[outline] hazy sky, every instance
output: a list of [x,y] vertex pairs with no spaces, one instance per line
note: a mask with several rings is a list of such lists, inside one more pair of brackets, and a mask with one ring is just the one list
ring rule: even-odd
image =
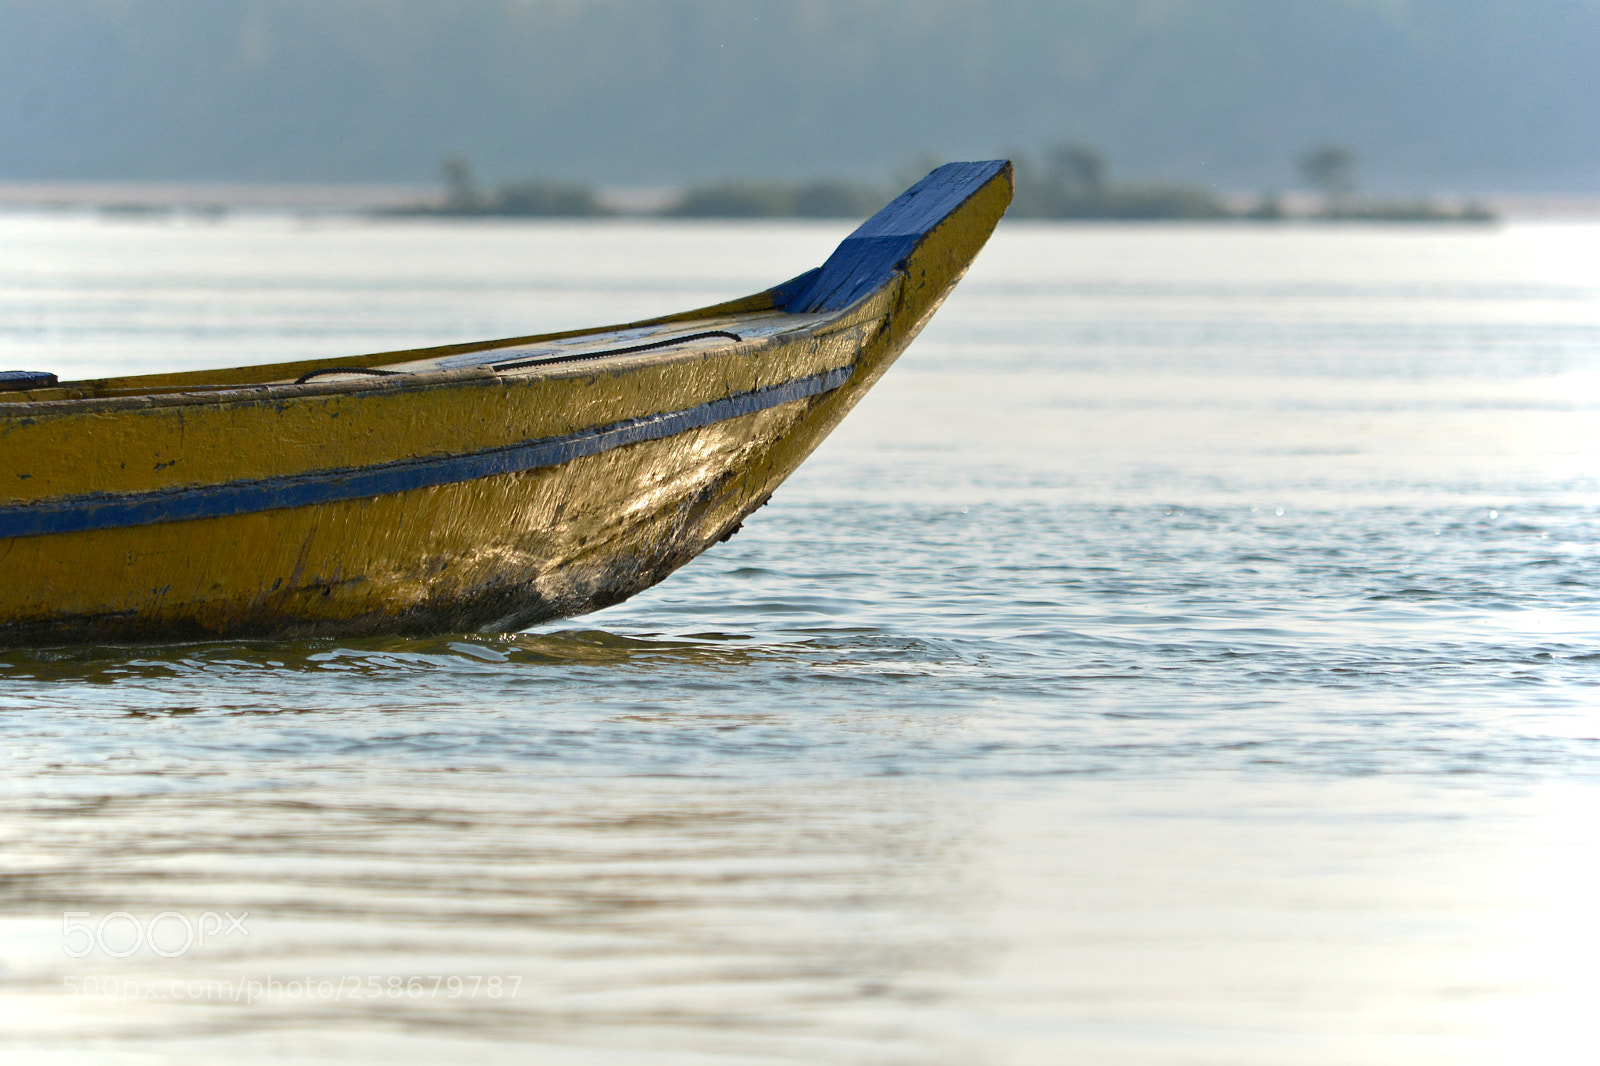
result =
[[620,184],[659,184],[725,174],[881,176],[911,156],[976,157],[1081,139],[1103,149],[1118,176],[1160,176],[1238,189],[1293,186],[1292,158],[1314,142],[1344,142],[1360,155],[1364,183],[1381,189],[1600,190],[1600,0],[616,0],[0,0],[0,179],[116,178],[351,181],[432,180],[444,153],[465,153],[490,180],[542,174]]

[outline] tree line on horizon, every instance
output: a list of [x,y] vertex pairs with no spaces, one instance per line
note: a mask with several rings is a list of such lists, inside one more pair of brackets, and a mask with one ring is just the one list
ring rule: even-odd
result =
[[[1297,159],[1297,169],[1307,187],[1318,193],[1319,208],[1292,214],[1277,192],[1265,192],[1251,205],[1240,207],[1202,186],[1174,181],[1113,181],[1106,156],[1090,145],[1068,141],[1048,148],[1039,164],[1024,153],[1012,153],[1017,189],[1008,218],[1050,220],[1254,220],[1489,221],[1494,215],[1481,205],[1445,206],[1427,198],[1397,199],[1356,196],[1357,156],[1346,146],[1328,143],[1310,148]],[[927,156],[899,169],[889,185],[832,178],[801,180],[733,178],[690,183],[660,210],[627,212],[608,205],[591,184],[540,178],[511,181],[486,190],[477,184],[468,160],[456,155],[443,160],[444,197],[438,201],[392,209],[387,213],[413,216],[589,218],[628,214],[670,218],[733,219],[843,219],[868,217],[940,161]]]

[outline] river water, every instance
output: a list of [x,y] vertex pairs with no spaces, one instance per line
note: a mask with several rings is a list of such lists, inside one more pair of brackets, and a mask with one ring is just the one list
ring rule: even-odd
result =
[[[949,1063],[1283,1064],[1592,1062],[1600,918],[1600,224],[1516,224],[1478,228],[1008,225],[903,361],[742,533],[630,603],[514,636],[0,651],[0,1045],[6,1062]],[[639,318],[752,291],[818,263],[848,226],[824,224],[466,223],[236,216],[219,220],[44,214],[0,216],[0,365],[77,375],[344,354]]]

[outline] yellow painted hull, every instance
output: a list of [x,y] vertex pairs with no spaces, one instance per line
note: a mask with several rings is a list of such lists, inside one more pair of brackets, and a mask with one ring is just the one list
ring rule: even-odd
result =
[[[804,460],[911,341],[975,256],[1010,200],[1010,166],[999,166],[915,240],[880,283],[837,308],[781,311],[782,288],[701,311],[605,330],[370,356],[336,365],[312,363],[74,383],[0,396],[0,645],[235,637],[510,630],[611,605],[659,581],[737,527]],[[591,356],[583,346],[619,337],[666,337],[655,349]],[[542,353],[520,366],[516,355]]]

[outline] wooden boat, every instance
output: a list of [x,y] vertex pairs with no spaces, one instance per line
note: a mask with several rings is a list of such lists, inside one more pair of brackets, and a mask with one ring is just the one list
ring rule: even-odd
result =
[[992,161],[941,166],[856,230],[822,266],[763,293],[687,313],[605,328],[322,361],[70,382],[27,371],[0,375],[0,645],[514,630],[548,619],[597,610],[650,586],[734,531],[808,455],[904,350],[962,275],[1011,201],[1011,164]]

